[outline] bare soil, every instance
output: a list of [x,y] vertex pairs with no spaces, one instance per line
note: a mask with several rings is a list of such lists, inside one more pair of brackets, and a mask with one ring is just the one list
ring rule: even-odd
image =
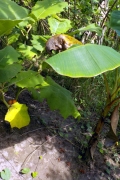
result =
[[[3,104],[0,104],[1,111],[0,112],[0,171],[1,171],[7,168],[11,171],[11,180],[31,180],[33,179],[31,175],[32,172],[39,172],[35,180],[120,180],[120,156],[118,150],[110,151],[112,153],[104,154],[100,153],[98,149],[96,150],[93,162],[88,165],[82,159],[81,161],[81,156],[84,151],[84,142],[87,143],[86,134],[89,135],[89,133],[86,128],[86,120],[78,122],[71,117],[65,120],[61,117],[57,111],[51,111],[48,106],[46,102],[40,103],[32,99],[29,93],[26,91],[21,94],[18,102],[26,104],[29,108],[29,112],[31,119],[30,125],[21,129],[14,129],[10,130],[9,127],[4,126],[4,117],[6,110],[7,110]],[[21,174],[20,171],[24,168],[30,168],[30,172],[27,174]],[[15,98],[11,95],[6,94],[6,98],[9,99]],[[117,153],[117,161],[115,158]]]

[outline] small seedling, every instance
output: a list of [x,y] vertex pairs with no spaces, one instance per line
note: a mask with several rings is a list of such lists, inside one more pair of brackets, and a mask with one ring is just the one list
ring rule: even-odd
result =
[[11,173],[9,169],[7,168],[5,169],[2,171],[1,171],[0,175],[3,180],[9,180],[11,176]]
[[25,168],[20,171],[22,174],[26,174],[30,172],[30,169],[29,168]]
[[38,176],[38,172],[34,171],[36,172],[32,172],[31,175],[33,178],[37,177]]
[[80,155],[79,154],[78,159],[82,159],[82,156]]
[[102,155],[104,153],[103,146],[103,145],[100,141],[97,146],[99,149],[99,151]]
[[39,156],[40,161],[43,157],[41,156]]

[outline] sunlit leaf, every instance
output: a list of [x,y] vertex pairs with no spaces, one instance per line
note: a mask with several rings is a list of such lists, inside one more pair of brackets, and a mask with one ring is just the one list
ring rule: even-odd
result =
[[43,1],[37,1],[37,2],[33,8],[32,7],[31,17],[32,17],[38,20],[41,19],[47,18],[46,17],[51,15],[54,14],[58,13],[64,10],[62,9],[68,6],[68,3],[63,1],[64,0],[45,0]]
[[33,178],[37,177],[38,176],[38,172],[34,171],[36,172],[32,172],[31,175]]
[[51,110],[59,110],[60,114],[65,118],[66,118],[71,115],[75,117],[76,118],[80,116],[80,115],[76,108],[70,92],[66,89],[62,87],[56,83],[49,77],[47,77],[43,83],[40,86],[36,87],[36,89],[31,88],[28,90],[32,93],[33,97],[41,102],[42,101],[45,99],[47,100],[49,107],[50,105]]
[[33,18],[29,17],[25,17],[17,26],[21,29],[24,29],[22,28],[27,27],[31,24],[31,25],[36,22],[35,21]]
[[25,168],[21,170],[22,175],[23,174],[26,174],[30,172],[30,169],[29,168]]
[[29,46],[24,44],[20,44],[18,50],[23,56],[31,60],[32,60],[33,57],[37,56],[37,52],[36,49],[35,49],[31,46]]
[[28,10],[18,5],[14,2],[9,0],[0,0],[0,36],[7,33],[16,25],[20,22],[26,17],[27,17],[28,13]]
[[12,79],[10,83],[12,84],[16,84],[18,86],[22,88],[27,87],[27,88],[30,87],[35,87],[35,86],[40,84],[43,83],[43,77],[41,75],[34,71],[30,70],[26,71],[22,71],[19,73],[18,73],[16,77]]
[[19,54],[18,53],[15,49],[10,46],[6,46],[4,49],[0,50],[0,67],[6,67],[4,66],[9,65],[13,63],[18,61]]
[[91,44],[87,44],[85,45],[77,46],[69,49],[54,56],[45,61],[45,63],[47,63],[58,73],[62,75],[76,78],[81,77],[92,77],[100,74],[107,71],[112,70],[120,66],[120,54],[113,49],[109,47],[99,45]]
[[43,156],[39,156],[40,161],[42,158],[43,160]]
[[13,104],[8,110],[7,114],[5,116],[5,120],[9,122],[11,126],[11,128],[12,128],[16,127],[20,129],[21,128],[28,125],[30,122],[30,118],[28,112],[28,108],[25,104],[21,104],[17,102]]
[[9,35],[7,40],[8,40],[7,44],[9,45],[16,42],[18,39],[20,35],[19,33],[14,33],[16,34],[11,34]]
[[32,35],[32,39],[34,40],[31,40],[33,47],[39,51],[43,52],[42,51],[44,50],[46,42],[47,41],[46,36]]
[[67,19],[59,19],[59,20],[55,18],[51,17],[48,19],[48,21],[50,28],[52,34],[58,34],[67,32],[72,26],[71,25],[71,21]]

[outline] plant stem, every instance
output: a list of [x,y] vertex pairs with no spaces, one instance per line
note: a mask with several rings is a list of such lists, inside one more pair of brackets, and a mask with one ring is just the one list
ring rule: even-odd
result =
[[18,100],[18,98],[22,91],[23,92],[25,89],[18,88],[18,91],[17,91],[15,99]]
[[111,100],[105,107],[97,124],[94,130],[94,133],[90,139],[88,143],[88,148],[86,150],[84,157],[86,160],[91,159],[89,158],[93,159],[94,151],[95,151],[99,136],[100,132],[101,132],[105,122],[105,119],[109,112],[111,108],[115,103],[119,103],[120,101],[120,97],[119,97],[115,99],[111,102]]
[[106,75],[107,74],[103,73],[104,82],[107,95],[107,101],[110,101],[111,97],[111,95],[108,83],[106,76]]
[[4,92],[0,90],[1,96],[1,101],[5,104],[8,109],[9,107],[9,105],[6,101],[4,97]]

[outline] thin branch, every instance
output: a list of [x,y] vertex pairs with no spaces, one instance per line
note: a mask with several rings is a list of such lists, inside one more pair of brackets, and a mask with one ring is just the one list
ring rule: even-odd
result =
[[118,0],[115,0],[113,4],[107,12],[102,22],[101,27],[103,27],[105,21],[109,13],[113,8],[115,4],[116,4]]

